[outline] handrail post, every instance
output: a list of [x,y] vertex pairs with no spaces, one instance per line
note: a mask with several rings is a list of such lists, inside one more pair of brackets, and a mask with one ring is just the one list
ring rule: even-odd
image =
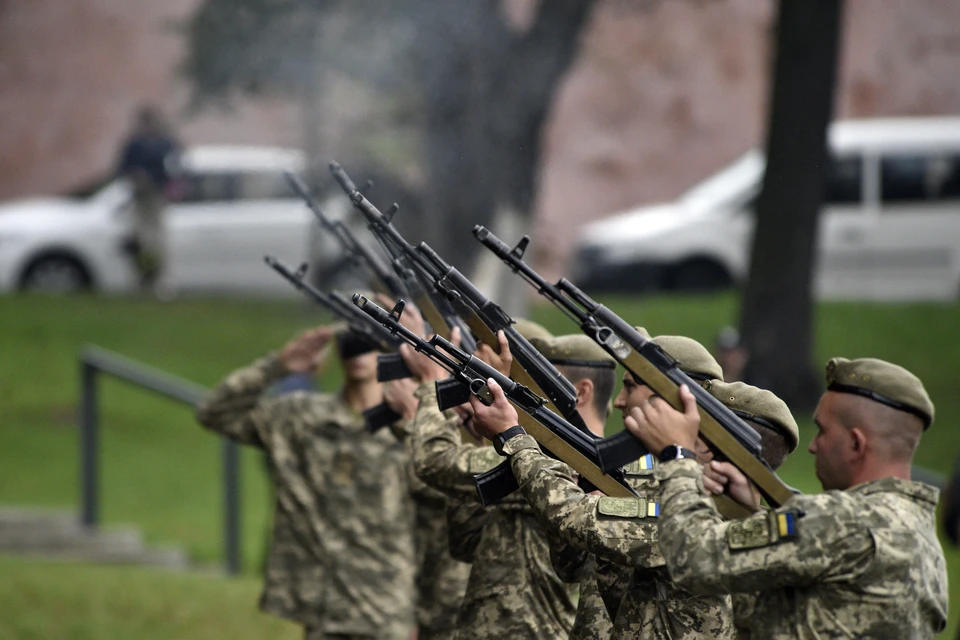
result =
[[226,570],[229,575],[238,575],[241,569],[240,546],[240,496],[239,452],[237,444],[226,438],[222,438],[223,480],[224,504],[224,545]]
[[79,415],[79,431],[81,455],[80,465],[81,507],[81,523],[85,528],[94,529],[99,525],[99,479],[98,475],[99,433],[99,421],[97,401],[97,368],[82,361],[80,374],[81,380],[81,401]]

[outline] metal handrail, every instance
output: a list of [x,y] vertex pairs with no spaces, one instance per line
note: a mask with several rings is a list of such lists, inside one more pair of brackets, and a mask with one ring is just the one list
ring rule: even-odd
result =
[[[81,491],[80,519],[85,528],[94,529],[99,526],[99,412],[97,386],[98,375],[103,373],[193,407],[205,396],[208,390],[202,386],[138,362],[108,350],[90,345],[83,348],[80,355],[81,394],[79,418],[80,444],[80,487]],[[241,570],[240,547],[239,457],[237,444],[222,437],[223,490],[224,494],[224,550],[226,571],[233,576]]]

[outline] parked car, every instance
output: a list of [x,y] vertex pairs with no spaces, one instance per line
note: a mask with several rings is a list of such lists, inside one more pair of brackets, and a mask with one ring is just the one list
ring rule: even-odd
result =
[[[294,293],[288,284],[262,263],[264,254],[271,253],[294,265],[309,258],[313,216],[290,189],[281,173],[285,170],[303,172],[305,158],[299,150],[265,147],[201,146],[189,148],[181,159],[182,172],[173,184],[163,221],[167,245],[165,285],[176,292]],[[22,290],[71,291],[86,289],[119,292],[136,289],[137,276],[132,264],[122,247],[131,236],[133,219],[130,187],[123,179],[116,179],[84,198],[37,198],[0,204],[0,291]]]
[[[830,154],[823,207],[820,218],[814,280],[815,293],[821,298],[879,300],[956,299],[960,294],[960,118],[902,118],[836,122],[830,128],[828,138]],[[742,284],[747,277],[754,220],[753,205],[760,188],[764,169],[763,155],[755,149],[685,193],[676,202],[642,207],[586,226],[574,256],[573,274],[575,282],[595,291],[706,290]]]

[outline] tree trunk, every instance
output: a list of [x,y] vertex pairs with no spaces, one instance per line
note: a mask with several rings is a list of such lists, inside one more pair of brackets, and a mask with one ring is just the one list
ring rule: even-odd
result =
[[756,208],[756,222],[749,278],[741,308],[741,333],[750,358],[745,375],[748,382],[770,389],[796,409],[810,409],[814,404],[821,388],[821,376],[812,367],[812,334],[813,310],[811,286],[819,208],[822,200],[827,162],[826,132],[832,114],[843,0],[780,0],[776,42],[777,47],[768,124],[766,170]]

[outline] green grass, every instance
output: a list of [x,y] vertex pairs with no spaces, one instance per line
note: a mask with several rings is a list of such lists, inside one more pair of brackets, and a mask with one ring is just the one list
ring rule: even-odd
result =
[[[227,372],[282,344],[291,334],[324,318],[298,302],[190,300],[162,303],[147,299],[78,297],[73,299],[0,297],[0,503],[74,507],[77,500],[77,439],[74,425],[78,392],[77,352],[84,343],[97,344],[208,386],[216,383]],[[105,379],[101,387],[103,516],[107,523],[128,523],[140,527],[151,541],[182,543],[196,561],[218,561],[221,551],[220,459],[217,439],[196,426],[188,409],[119,382]],[[832,303],[817,308],[816,359],[818,366],[831,356],[875,356],[903,364],[922,378],[937,406],[937,422],[925,436],[915,462],[947,475],[960,446],[951,429],[960,422],[960,396],[953,388],[960,375],[960,306],[931,304],[887,305]],[[732,295],[692,297],[659,297],[640,300],[613,298],[604,301],[630,321],[646,326],[653,334],[686,334],[709,345],[722,324],[735,324],[738,300]],[[247,572],[257,571],[269,517],[269,491],[258,455],[248,450],[243,456],[243,554]],[[801,447],[782,469],[784,480],[806,492],[818,492],[812,457],[804,451],[813,431],[810,416],[800,415]],[[135,584],[150,584],[121,571],[68,567],[62,593],[64,598],[71,588],[84,591],[103,574],[103,587],[129,579]],[[951,631],[960,619],[960,553],[945,546],[952,577]],[[550,307],[537,306],[532,317],[556,333],[571,333],[575,327]],[[25,571],[40,585],[49,566],[3,563],[0,572]],[[71,609],[52,600],[49,605],[81,617],[63,624],[83,623],[84,606]],[[337,372],[330,371],[323,381],[327,389],[337,384]],[[150,618],[152,609],[133,611],[129,615]],[[122,637],[156,637],[148,635],[124,633]],[[38,617],[47,602],[38,600]],[[77,593],[75,602],[84,602],[85,594]]]
[[261,582],[255,577],[227,580],[219,577],[165,572],[160,570],[135,567],[108,567],[0,557],[0,638],[23,640],[223,640],[259,640],[263,638],[294,640],[303,637],[299,626],[259,612],[256,607]]

